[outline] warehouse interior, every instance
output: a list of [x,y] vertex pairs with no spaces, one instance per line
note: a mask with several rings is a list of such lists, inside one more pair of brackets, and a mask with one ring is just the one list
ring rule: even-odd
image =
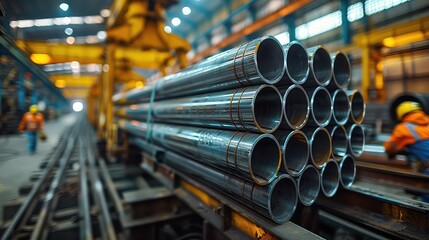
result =
[[48,0],[40,1],[0,0],[0,239],[178,239],[429,239],[429,60],[429,1],[421,0]]

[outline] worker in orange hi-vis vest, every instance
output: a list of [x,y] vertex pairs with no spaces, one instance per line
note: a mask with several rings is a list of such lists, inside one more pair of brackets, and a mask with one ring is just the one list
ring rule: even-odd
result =
[[393,156],[400,151],[405,149],[411,155],[417,158],[416,165],[412,164],[415,171],[422,172],[429,174],[429,116],[424,113],[421,106],[415,102],[407,101],[400,104],[396,109],[397,117],[401,122],[394,128],[393,132],[388,141],[384,143],[385,149],[389,156]]
[[43,131],[44,123],[44,118],[43,114],[38,112],[38,108],[35,104],[29,107],[29,112],[25,113],[23,117],[19,126],[19,131],[26,131],[28,138],[28,150],[30,154],[34,154],[36,152],[38,132]]

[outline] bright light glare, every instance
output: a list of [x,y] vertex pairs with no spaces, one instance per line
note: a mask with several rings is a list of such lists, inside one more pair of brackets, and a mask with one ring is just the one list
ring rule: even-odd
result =
[[181,24],[181,20],[178,18],[176,17],[172,19],[171,22],[173,25],[174,26],[179,26]]
[[67,28],[66,27],[65,32],[67,35],[72,35],[73,31],[73,29],[71,28]]
[[189,15],[191,13],[191,9],[188,7],[186,6],[182,8],[182,13],[185,15]]
[[83,110],[83,103],[81,102],[74,102],[73,105],[73,109],[75,112],[79,112]]
[[172,31],[171,27],[170,26],[166,26],[165,25],[164,30],[166,33],[171,33]]
[[290,37],[288,32],[284,32],[282,33],[281,33],[275,36],[276,39],[283,45],[284,45],[290,42]]
[[103,9],[100,11],[100,15],[103,17],[109,17],[111,15],[111,11],[108,9]]
[[104,40],[105,39],[107,35],[105,31],[100,31],[97,33],[97,37],[101,40]]
[[69,44],[74,44],[75,40],[75,38],[70,36],[71,37],[67,37],[66,42]]
[[66,11],[69,9],[69,5],[66,3],[61,3],[59,6],[61,10]]

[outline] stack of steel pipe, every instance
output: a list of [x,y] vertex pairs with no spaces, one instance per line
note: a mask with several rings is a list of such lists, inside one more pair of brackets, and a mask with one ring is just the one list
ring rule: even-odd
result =
[[351,77],[350,64],[346,55],[340,52],[330,53],[321,46],[305,49],[300,43],[295,41],[282,46],[274,37],[265,36],[243,44],[233,49],[217,54],[183,70],[165,77],[145,87],[114,95],[115,111],[119,127],[141,141],[149,142],[168,151],[162,155],[165,163],[182,172],[192,176],[218,190],[241,200],[246,205],[278,223],[286,222],[292,217],[299,200],[304,205],[309,206],[315,202],[321,190],[328,198],[334,195],[340,183],[346,188],[352,185],[355,173],[354,157],[361,154],[364,142],[363,130],[360,126],[365,114],[365,104],[359,91],[347,90]]

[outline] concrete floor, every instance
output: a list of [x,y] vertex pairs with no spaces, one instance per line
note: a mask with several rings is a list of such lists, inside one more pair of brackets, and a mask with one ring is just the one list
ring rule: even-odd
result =
[[27,139],[25,133],[21,134],[6,136],[0,136],[0,216],[2,216],[3,210],[3,204],[7,201],[18,198],[18,190],[21,185],[28,183],[33,172],[39,170],[40,163],[47,158],[49,153],[53,151],[58,142],[61,135],[64,129],[74,124],[77,116],[73,114],[69,114],[59,119],[46,122],[45,129],[48,139],[44,142],[38,141],[36,154],[30,155],[27,150]]

